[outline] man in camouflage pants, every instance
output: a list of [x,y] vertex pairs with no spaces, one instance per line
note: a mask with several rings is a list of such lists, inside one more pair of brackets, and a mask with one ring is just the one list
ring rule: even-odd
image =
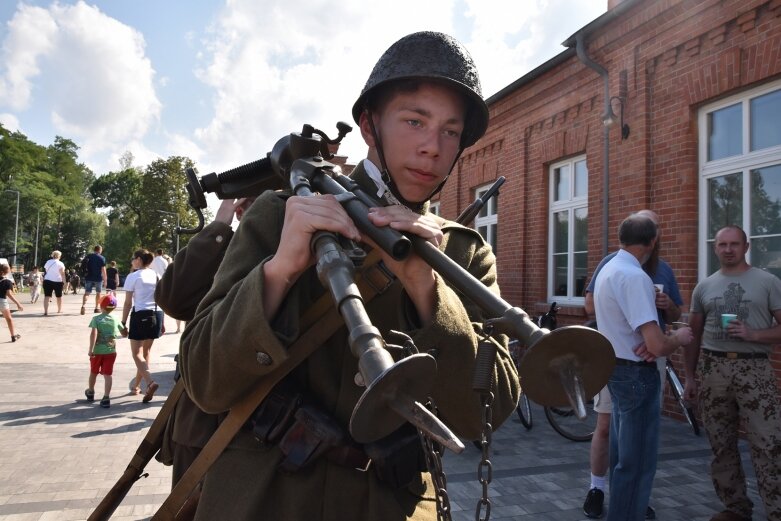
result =
[[743,521],[751,519],[753,505],[747,494],[746,481],[738,448],[739,426],[743,423],[749,443],[760,492],[766,507],[768,520],[781,521],[781,419],[774,373],[768,357],[773,345],[781,342],[781,280],[769,272],[750,266],[745,257],[749,247],[745,232],[737,226],[726,226],[715,235],[714,248],[721,265],[720,270],[699,283],[693,291],[689,321],[694,334],[694,340],[686,351],[686,399],[695,399],[697,392],[695,377],[700,350],[704,353],[699,365],[701,384],[699,398],[703,420],[713,452],[711,475],[716,492],[727,509],[711,517],[711,521]]

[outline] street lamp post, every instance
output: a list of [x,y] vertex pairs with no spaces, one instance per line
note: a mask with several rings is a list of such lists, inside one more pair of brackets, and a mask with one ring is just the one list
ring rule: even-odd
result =
[[16,218],[15,227],[14,249],[13,256],[13,264],[16,264],[17,258],[18,233],[19,210],[20,200],[20,191],[11,189],[6,189],[5,192],[15,192],[17,196]]
[[176,254],[179,250],[179,238],[180,218],[178,213],[170,212],[158,209],[157,212],[165,214],[172,215],[176,217],[176,229],[174,230],[176,246]]

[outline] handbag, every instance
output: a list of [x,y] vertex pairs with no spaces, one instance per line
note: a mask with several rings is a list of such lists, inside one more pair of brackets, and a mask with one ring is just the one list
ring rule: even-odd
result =
[[156,336],[158,332],[157,309],[157,305],[155,305],[155,310],[142,310],[136,311],[133,307],[133,313],[137,318],[138,322],[139,332],[145,336],[148,335]]

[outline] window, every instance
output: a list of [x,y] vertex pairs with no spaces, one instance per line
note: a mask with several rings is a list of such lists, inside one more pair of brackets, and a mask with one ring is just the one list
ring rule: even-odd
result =
[[431,202],[429,206],[429,212],[437,216],[441,215],[440,214],[440,202],[438,201],[436,202]]
[[587,274],[588,215],[588,171],[585,157],[581,156],[567,161],[554,164],[550,169],[549,265],[549,293],[551,300],[578,304],[582,304]]
[[720,267],[713,250],[713,243],[716,232],[726,225],[738,225],[745,230],[752,245],[746,259],[753,265],[781,276],[781,123],[781,82],[777,81],[705,107],[700,112],[700,232],[699,249],[700,277],[709,276]]
[[[481,209],[475,219],[475,228],[491,246],[494,253],[498,253],[497,242],[497,226],[498,204],[499,193],[497,192],[493,197],[489,199]],[[491,185],[486,185],[475,190],[475,198],[480,197],[489,189]]]

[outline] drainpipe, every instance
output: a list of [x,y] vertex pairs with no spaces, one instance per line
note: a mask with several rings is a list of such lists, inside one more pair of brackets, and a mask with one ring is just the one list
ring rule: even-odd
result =
[[[603,208],[602,253],[603,257],[607,255],[608,251],[609,183],[609,126],[603,126]],[[576,33],[576,53],[581,62],[598,73],[603,78],[604,84],[604,102],[605,110],[604,114],[607,114],[610,107],[609,78],[607,70],[602,66],[591,59],[587,56],[586,51],[583,32]]]

